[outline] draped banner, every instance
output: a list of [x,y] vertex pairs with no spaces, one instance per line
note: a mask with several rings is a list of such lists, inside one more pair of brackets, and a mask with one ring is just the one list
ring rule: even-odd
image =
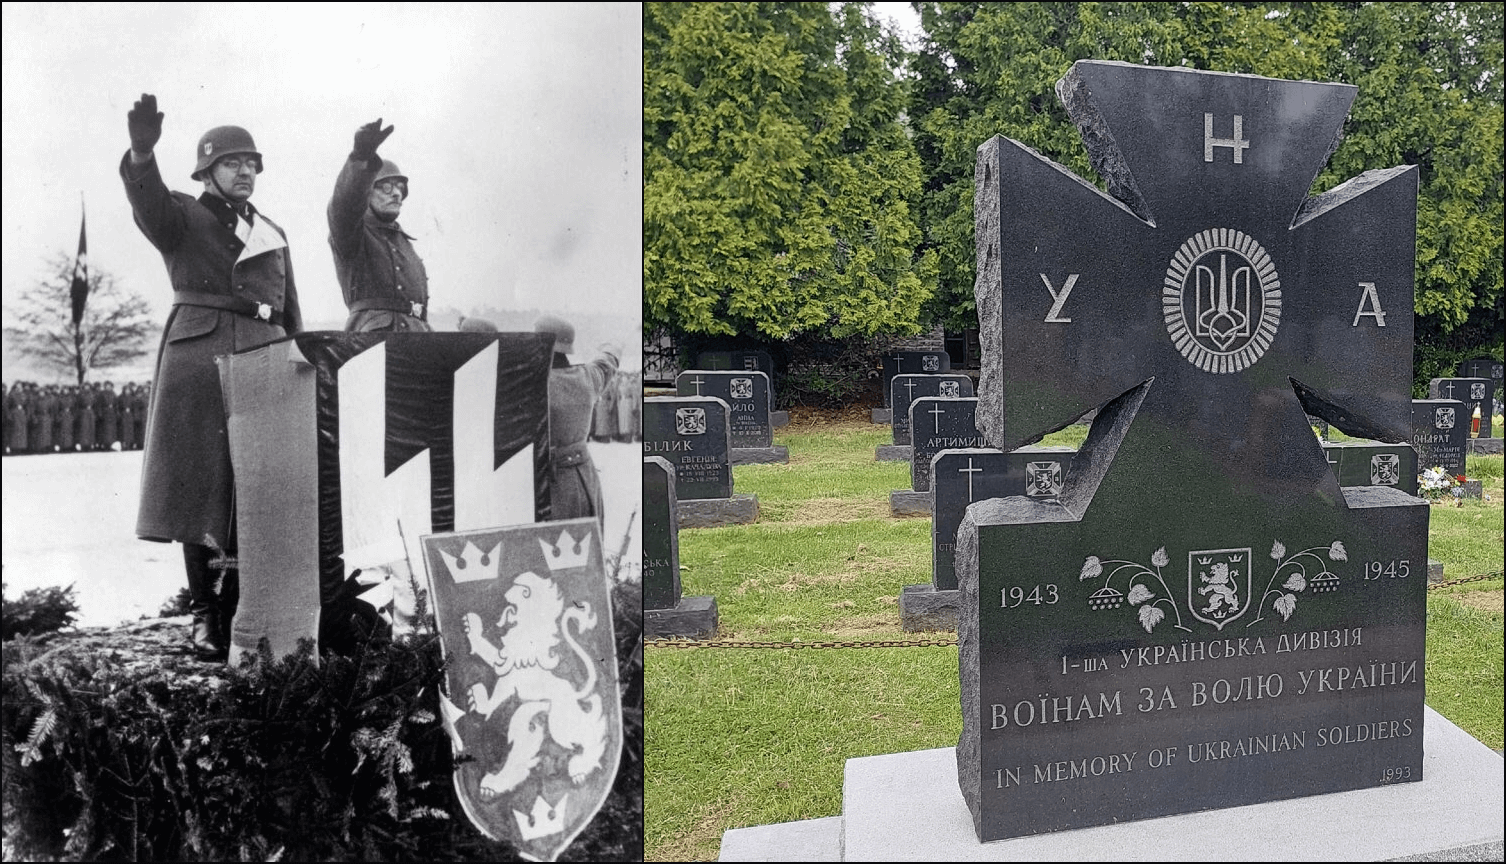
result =
[[398,626],[412,613],[413,586],[424,587],[421,535],[529,523],[549,519],[548,378],[553,336],[533,333],[310,333],[300,334],[219,359],[236,485],[236,519],[241,595],[232,635],[231,663],[265,636],[276,656],[295,651],[298,638],[319,636],[330,638],[353,608],[356,594]]

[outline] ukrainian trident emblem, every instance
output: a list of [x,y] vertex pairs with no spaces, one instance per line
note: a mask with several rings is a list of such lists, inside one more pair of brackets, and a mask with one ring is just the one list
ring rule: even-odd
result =
[[554,860],[589,823],[611,790],[616,776],[622,742],[621,714],[609,584],[603,567],[596,520],[578,519],[422,537],[436,614],[448,663],[441,707],[455,753],[474,757],[458,766],[453,781],[466,815],[487,837],[512,843],[528,860]]

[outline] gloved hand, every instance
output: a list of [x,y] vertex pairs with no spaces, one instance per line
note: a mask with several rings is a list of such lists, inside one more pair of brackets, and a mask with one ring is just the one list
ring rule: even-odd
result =
[[353,156],[371,161],[376,157],[376,150],[394,130],[395,126],[388,126],[385,130],[381,129],[381,117],[375,121],[361,126],[355,134],[354,141]]
[[131,141],[131,148],[134,152],[142,154],[151,153],[161,136],[164,113],[157,111],[156,97],[152,94],[143,93],[140,100],[136,101],[132,109],[128,114],[128,128]]

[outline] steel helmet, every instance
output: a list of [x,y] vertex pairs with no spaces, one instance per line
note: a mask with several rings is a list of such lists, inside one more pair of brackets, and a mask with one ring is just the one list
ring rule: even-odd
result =
[[197,149],[197,163],[191,178],[196,180],[220,158],[235,154],[250,154],[258,159],[257,174],[261,173],[264,161],[249,133],[243,128],[236,126],[221,126],[210,129],[200,138]]
[[573,352],[573,344],[575,333],[574,327],[567,321],[560,317],[546,314],[537,319],[534,326],[535,333],[551,333],[556,337],[553,352],[568,354]]
[[383,180],[392,179],[400,180],[404,185],[403,198],[406,199],[408,181],[408,177],[402,173],[398,166],[390,160],[383,158],[381,167],[372,182],[372,187]]

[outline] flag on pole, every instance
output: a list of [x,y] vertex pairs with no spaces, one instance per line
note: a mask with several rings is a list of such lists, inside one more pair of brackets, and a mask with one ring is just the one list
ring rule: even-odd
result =
[[73,325],[77,327],[82,319],[88,292],[88,271],[87,250],[85,226],[85,218],[81,213],[81,225],[78,250],[72,277],[71,290],[72,319]]

